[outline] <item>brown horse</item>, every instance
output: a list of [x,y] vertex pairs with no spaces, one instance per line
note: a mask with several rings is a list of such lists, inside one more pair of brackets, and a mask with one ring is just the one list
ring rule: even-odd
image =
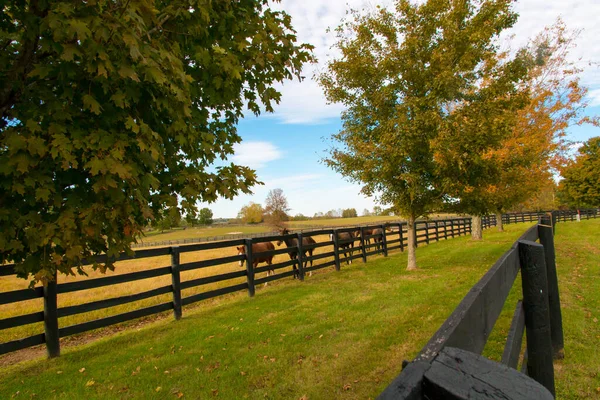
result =
[[[266,252],[268,251],[275,250],[275,246],[270,242],[262,242],[258,243],[252,243],[252,249],[253,267],[256,268],[259,263],[265,262],[269,265],[272,265],[272,262],[274,255],[261,255],[262,252]],[[246,246],[241,246],[236,248],[238,251],[238,255],[246,254]],[[267,276],[274,275],[274,270],[267,270]],[[240,268],[244,266],[245,258],[239,261]],[[265,282],[265,287],[267,284]]]
[[[352,259],[348,260],[347,252],[349,252],[351,258],[353,254],[354,244],[354,239],[360,236],[360,231],[353,231],[351,232],[338,232],[337,235],[339,241],[346,242],[339,245],[338,248],[343,250],[344,255],[347,264],[352,264]],[[330,240],[333,241],[333,234],[330,234]]]
[[[293,237],[291,238],[286,238],[277,242],[277,246],[281,246],[284,241],[288,248],[298,248],[298,237]],[[302,237],[302,246],[311,245],[317,242],[311,237]],[[291,260],[297,259],[298,254],[297,250],[295,251],[291,251],[288,253]],[[308,256],[312,257],[314,249],[312,248],[303,251],[304,256],[306,257],[308,252]],[[283,228],[278,231],[283,236],[290,234],[289,230],[287,228]],[[293,268],[295,272],[294,277],[295,279],[298,275],[298,272],[296,264],[293,264]],[[308,265],[308,261],[304,261],[304,269]],[[310,260],[310,266],[313,267],[313,262],[314,261]],[[308,276],[312,276],[312,271],[310,271]]]

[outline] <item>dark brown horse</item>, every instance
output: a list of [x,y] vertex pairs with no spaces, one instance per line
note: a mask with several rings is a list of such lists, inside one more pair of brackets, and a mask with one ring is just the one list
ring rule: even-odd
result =
[[[360,236],[360,231],[353,231],[349,232],[337,232],[338,241],[345,242],[338,245],[338,249],[343,249],[344,256],[347,264],[352,264],[352,259],[348,260],[348,251],[351,258],[353,254],[354,244],[354,239]],[[333,241],[333,234],[330,234],[330,240]]]
[[[266,252],[268,251],[275,250],[275,246],[270,242],[262,242],[258,243],[252,243],[252,251],[253,267],[256,268],[259,263],[265,262],[271,266],[274,255],[261,255],[262,252]],[[238,255],[246,254],[246,246],[241,246],[236,248],[238,251]],[[244,266],[245,258],[239,261],[240,268]],[[274,274],[274,270],[267,270],[267,276]],[[265,282],[265,287],[267,284]]]
[[[289,237],[284,239],[277,242],[277,246],[281,246],[284,241],[288,248],[298,248],[298,237]],[[311,237],[302,237],[302,246],[305,246],[313,244],[317,242]],[[297,259],[298,254],[297,250],[295,251],[291,251],[288,253],[291,260]],[[307,254],[312,257],[314,249],[312,248],[303,251],[305,258]],[[285,228],[278,230],[282,236],[288,235],[291,233]],[[295,278],[298,276],[298,272],[296,264],[293,264],[293,268],[295,272],[294,276]],[[308,261],[304,261],[304,267],[308,266]],[[310,266],[313,267],[313,262],[314,261],[310,260]],[[312,271],[310,271],[308,276],[312,276]]]

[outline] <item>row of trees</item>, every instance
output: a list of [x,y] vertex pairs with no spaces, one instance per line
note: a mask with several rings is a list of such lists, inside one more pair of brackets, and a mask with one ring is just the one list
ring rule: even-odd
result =
[[600,207],[600,137],[593,137],[586,142],[579,150],[579,154],[577,158],[569,163],[562,171],[563,180],[560,183],[558,195],[562,202],[573,208],[577,208]]
[[331,61],[319,79],[329,101],[343,104],[346,108],[342,115],[343,127],[333,138],[335,143],[326,163],[341,174],[362,185],[365,195],[377,195],[382,203],[392,205],[393,210],[408,219],[408,269],[416,269],[414,221],[435,211],[445,210],[473,214],[473,238],[481,238],[481,216],[490,213],[500,213],[524,201],[540,190],[564,162],[566,129],[575,124],[589,123],[598,125],[598,119],[584,116],[586,89],[579,84],[579,69],[565,58],[574,44],[575,34],[568,32],[561,21],[547,29],[522,49],[500,49],[499,35],[518,20],[511,0],[454,1],[430,0],[417,3],[406,0],[397,0],[393,9],[381,9],[365,14],[355,11],[337,28],[339,57]]
[[252,224],[259,223],[265,221],[270,224],[275,226],[279,226],[284,222],[290,219],[288,213],[290,210],[287,199],[280,188],[275,188],[277,189],[270,190],[265,201],[265,206],[264,208],[259,204],[252,202],[242,208],[238,214],[238,217],[242,222]]
[[159,218],[154,220],[151,225],[154,229],[160,230],[161,232],[182,226],[185,220],[186,227],[187,226],[193,227],[197,225],[211,225],[213,222],[213,212],[208,208],[201,208],[197,214],[188,213],[183,219],[177,210],[173,209],[170,213],[166,213]]

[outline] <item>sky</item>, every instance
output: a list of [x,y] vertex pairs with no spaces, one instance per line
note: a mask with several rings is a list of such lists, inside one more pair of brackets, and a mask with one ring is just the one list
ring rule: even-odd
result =
[[[291,215],[302,214],[308,216],[334,209],[355,208],[360,216],[364,209],[372,210],[378,204],[375,199],[360,194],[360,185],[350,182],[324,164],[323,160],[332,144],[330,135],[339,131],[341,127],[340,113],[343,109],[339,104],[327,104],[321,88],[311,77],[322,69],[331,58],[331,47],[335,42],[335,34],[326,30],[336,27],[349,9],[373,9],[376,5],[389,6],[390,0],[369,1],[357,0],[284,0],[271,7],[285,10],[291,17],[299,41],[312,44],[319,63],[306,67],[303,74],[307,78],[301,82],[289,81],[276,87],[282,92],[282,100],[273,113],[255,117],[249,113],[237,126],[243,142],[235,147],[235,154],[229,161],[254,168],[264,185],[253,187],[253,195],[241,195],[232,200],[220,199],[213,203],[199,205],[209,207],[216,218],[231,218],[236,216],[241,208],[250,202],[263,204],[270,189],[281,188],[289,203]],[[570,30],[581,30],[576,47],[569,58],[584,70],[581,75],[582,82],[588,89],[588,115],[600,115],[600,68],[592,63],[600,63],[600,26],[597,19],[600,14],[600,0],[519,0],[514,7],[520,16],[518,21],[508,34],[515,35],[512,44],[522,46],[531,38],[561,17]],[[583,141],[600,134],[600,129],[591,127],[575,127],[570,129],[568,139],[575,141]]]

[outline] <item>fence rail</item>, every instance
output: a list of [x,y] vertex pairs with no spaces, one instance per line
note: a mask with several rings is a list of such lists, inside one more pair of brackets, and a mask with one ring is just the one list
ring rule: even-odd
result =
[[[182,317],[182,307],[196,302],[239,291],[247,290],[250,296],[254,296],[256,285],[294,276],[304,279],[305,273],[332,266],[338,271],[344,262],[348,263],[359,258],[366,262],[369,257],[380,254],[385,256],[392,250],[403,251],[409,241],[405,222],[388,223],[355,227],[331,228],[290,234],[285,237],[297,238],[298,246],[252,254],[252,244],[285,238],[280,235],[272,235],[259,238],[236,239],[222,242],[201,243],[178,247],[155,248],[136,251],[133,255],[121,254],[117,261],[171,255],[171,265],[119,275],[84,280],[70,283],[50,282],[47,286],[0,293],[0,304],[15,304],[26,300],[43,299],[44,311],[7,318],[0,320],[0,330],[44,321],[44,333],[0,344],[0,355],[36,345],[46,344],[49,357],[59,356],[60,352],[60,338],[167,311],[173,310],[175,320]],[[56,295],[167,275],[171,275],[171,285],[165,285],[138,293],[59,308]],[[415,223],[416,245],[428,244],[434,241],[451,239],[471,232],[471,217],[421,221]],[[85,313],[147,299],[168,293],[172,293],[172,301],[69,326],[60,326],[59,319],[68,316]],[[180,264],[180,254],[205,250],[223,249],[241,245],[246,247],[246,254],[228,256]],[[181,282],[181,272],[242,261],[246,264],[246,269]],[[218,282],[226,282],[245,277],[247,282],[242,283],[233,282],[228,286],[182,297],[182,290]],[[294,252],[297,258],[267,266],[255,267],[253,261],[256,256],[287,254],[291,257]],[[302,237],[329,235],[329,240],[310,245],[302,245]],[[364,235],[347,240],[339,239],[339,233],[360,230]],[[325,253],[308,256],[306,250],[331,246],[331,250]],[[13,266],[0,267],[0,276],[9,276],[15,273]],[[255,274],[272,270],[277,271],[274,275],[256,279]],[[506,218],[506,223],[521,222],[518,218],[511,215]],[[100,255],[93,259],[100,263],[106,261],[106,256]],[[558,219],[565,220],[572,217],[564,213],[558,215]],[[369,229],[378,229],[379,233],[365,234]],[[488,225],[493,222],[486,219]]]
[[[379,396],[380,400],[391,399],[463,398],[458,394],[486,390],[495,393],[494,398],[553,398],[555,394],[553,359],[562,357],[564,344],[553,235],[556,222],[596,218],[598,209],[577,211],[556,211],[542,215],[538,213],[506,214],[501,217],[504,223],[539,221],[536,225],[527,230],[470,290],[450,316],[431,338],[412,362],[404,362],[402,372]],[[517,302],[500,365],[480,356],[520,270],[523,299]],[[527,341],[521,366],[522,374],[516,373],[526,331]],[[483,227],[494,226],[497,221],[494,215],[483,219]]]

